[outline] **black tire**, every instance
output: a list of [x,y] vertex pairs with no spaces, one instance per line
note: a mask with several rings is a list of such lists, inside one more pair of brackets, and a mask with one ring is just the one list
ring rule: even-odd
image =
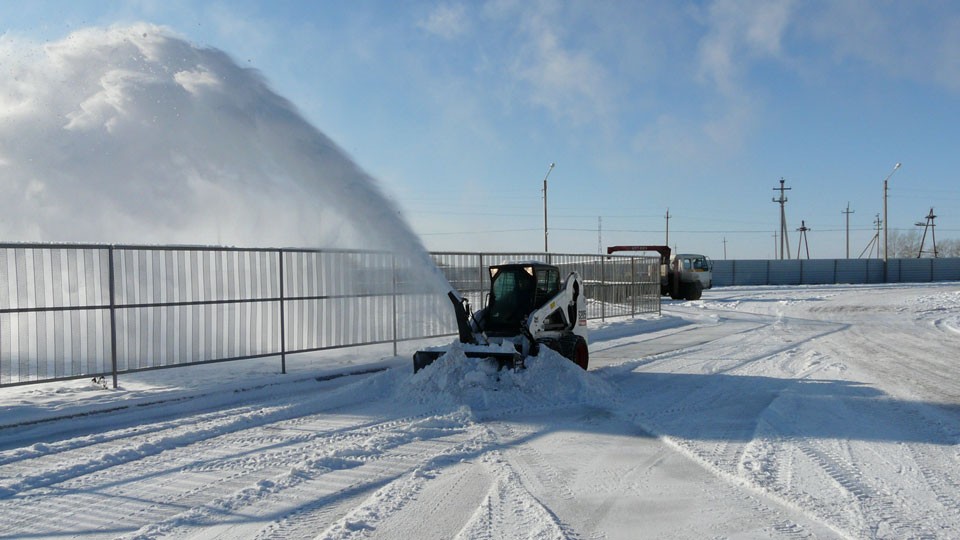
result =
[[687,284],[684,288],[684,299],[689,301],[690,300],[699,300],[702,295],[702,285],[699,281],[695,281]]
[[586,341],[580,336],[571,333],[561,337],[561,345],[563,349],[562,354],[583,369],[587,371],[589,362],[589,351]]

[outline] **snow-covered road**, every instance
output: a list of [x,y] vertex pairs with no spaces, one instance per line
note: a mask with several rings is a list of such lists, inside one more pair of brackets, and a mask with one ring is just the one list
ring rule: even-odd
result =
[[[960,286],[955,284],[727,289],[707,291],[701,301],[665,303],[662,318],[612,321],[593,329],[589,373],[550,353],[528,362],[526,371],[495,373],[455,352],[414,376],[404,358],[385,371],[320,381],[308,369],[285,377],[237,376],[238,366],[221,365],[126,376],[119,391],[97,390],[80,381],[0,391],[0,538],[32,538],[960,538]],[[208,369],[178,391],[168,380]],[[212,374],[231,371],[225,386]],[[160,392],[147,383],[168,377]]]

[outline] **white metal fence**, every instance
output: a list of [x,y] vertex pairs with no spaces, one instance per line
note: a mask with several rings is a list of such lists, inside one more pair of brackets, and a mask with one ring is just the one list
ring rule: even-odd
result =
[[[288,354],[393,342],[434,337],[457,333],[449,300],[422,280],[425,269],[417,262],[395,254],[361,251],[88,245],[0,244],[0,387],[83,377],[112,376],[114,384],[119,373],[242,359],[278,357],[284,372]],[[658,260],[654,257],[602,257],[598,255],[435,253],[433,259],[453,286],[478,307],[485,298],[488,265],[506,261],[545,260],[567,271],[577,270],[583,278],[590,319],[659,312]]]

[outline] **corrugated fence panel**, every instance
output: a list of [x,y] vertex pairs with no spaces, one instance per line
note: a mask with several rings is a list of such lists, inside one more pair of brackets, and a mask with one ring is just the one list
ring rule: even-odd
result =
[[835,283],[836,273],[836,260],[813,259],[807,260],[802,259],[798,261],[801,268],[801,282],[804,284],[826,284]]
[[[884,283],[884,261],[877,259],[794,259],[790,260],[729,260],[713,261],[713,278],[715,287],[849,283]],[[960,258],[891,259],[888,264],[886,281],[891,283],[906,282],[952,281],[960,279]]]
[[734,284],[734,277],[733,268],[736,261],[730,260],[721,260],[719,261],[713,261],[712,274],[713,283],[714,287],[730,286]]
[[838,259],[836,262],[836,283],[844,283],[848,284],[861,283],[866,283],[869,277],[868,270],[868,260],[862,259]]
[[760,285],[767,284],[769,279],[769,261],[765,260],[739,260],[733,261],[733,269],[734,279],[732,284],[740,286]]
[[769,263],[770,272],[769,285],[796,285],[801,284],[801,270],[800,261],[796,260],[773,260]]
[[934,259],[933,276],[934,281],[951,281],[956,280],[960,281],[960,258],[951,258],[947,259]]
[[868,277],[866,283],[884,283],[884,264],[882,260],[876,259],[867,259]]
[[896,281],[903,282],[927,282],[932,281],[933,272],[932,271],[933,266],[932,263],[933,259],[899,259],[899,275]]
[[109,285],[108,249],[101,246],[79,245],[70,246],[10,245],[0,247],[0,385],[79,377],[103,372],[109,353]]
[[881,266],[881,277],[880,281],[881,283],[885,281],[891,283],[896,283],[901,282],[902,270],[901,260],[897,259],[895,260],[889,260],[885,272]]

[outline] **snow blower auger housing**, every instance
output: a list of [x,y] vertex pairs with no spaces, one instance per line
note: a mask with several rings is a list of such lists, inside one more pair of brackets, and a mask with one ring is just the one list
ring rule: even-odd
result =
[[[524,358],[538,355],[540,346],[547,346],[587,370],[589,358],[587,340],[586,305],[580,276],[572,271],[562,283],[559,268],[540,262],[522,262],[496,265],[489,268],[490,288],[486,298],[486,306],[471,314],[469,303],[453,290],[447,294],[453,305],[458,325],[459,339],[467,358],[490,358],[496,361],[499,368],[519,369],[524,367]],[[414,373],[429,365],[446,352],[443,347],[418,351],[414,355]]]

